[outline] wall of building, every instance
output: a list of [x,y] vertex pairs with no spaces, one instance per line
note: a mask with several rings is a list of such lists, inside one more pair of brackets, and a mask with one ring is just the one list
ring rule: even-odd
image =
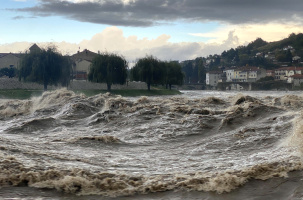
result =
[[20,58],[12,54],[7,54],[9,55],[6,55],[0,58],[0,69],[3,68],[10,68],[12,66],[16,68],[18,67],[19,62]]
[[221,74],[215,73],[206,73],[206,85],[213,86],[211,87],[216,87],[219,80],[220,78],[221,80]]
[[91,62],[85,60],[82,60],[78,62],[77,60],[75,70],[78,71],[82,71],[87,73],[88,75],[89,71],[89,68],[91,64]]

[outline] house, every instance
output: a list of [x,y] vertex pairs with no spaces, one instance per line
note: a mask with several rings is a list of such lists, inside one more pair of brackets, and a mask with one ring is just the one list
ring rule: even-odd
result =
[[268,53],[264,55],[264,59],[265,58],[269,60],[274,61],[275,59],[275,54],[271,52],[268,52]]
[[75,61],[73,67],[73,77],[78,80],[87,80],[87,77],[89,72],[90,66],[92,62],[88,60],[79,59]]
[[224,70],[224,72],[226,75],[226,82],[232,82],[234,78],[234,69],[228,69]]
[[86,80],[89,72],[92,61],[98,54],[90,51],[86,49],[85,49],[81,52],[79,51],[75,54],[71,56],[71,59],[73,63],[73,76],[75,79],[82,80]]
[[283,68],[279,68],[275,70],[275,79],[278,80],[282,80],[286,81],[289,79],[287,78],[296,74],[302,74],[303,68],[303,67],[281,67]]
[[266,77],[266,70],[262,68],[256,67],[251,67],[247,69],[248,76],[247,81],[248,82],[255,82],[261,78]]
[[17,68],[19,64],[20,60],[20,55],[11,53],[3,53],[1,54],[0,55],[0,69],[5,68]]
[[[0,53],[0,69],[3,68],[17,68],[19,67],[19,63],[21,58],[23,54],[9,53]],[[41,51],[41,49],[37,46],[39,45],[33,44],[29,49],[30,52]]]
[[302,58],[298,56],[294,56],[292,59],[292,62],[295,63],[299,63],[301,59]]
[[292,46],[288,45],[288,46],[283,48],[284,51],[292,50],[294,48]]
[[209,71],[211,72],[207,72],[206,75],[206,85],[212,88],[215,88],[216,87],[218,82],[222,79],[222,72],[220,71]]
[[41,51],[40,47],[36,44],[33,44],[29,49],[31,53],[34,52],[40,52]]
[[75,54],[71,56],[73,60],[83,59],[84,60],[92,61],[98,54],[93,52],[86,49],[85,49],[81,52],[79,51]]
[[303,75],[301,74],[296,74],[294,75],[293,75],[289,77],[288,76],[287,82],[289,83],[293,83],[294,86],[301,86],[301,83],[303,83]]
[[266,75],[266,70],[262,68],[250,66],[246,66],[246,67],[239,68],[235,70],[234,71],[234,75],[233,82],[255,82],[261,78],[265,77]]

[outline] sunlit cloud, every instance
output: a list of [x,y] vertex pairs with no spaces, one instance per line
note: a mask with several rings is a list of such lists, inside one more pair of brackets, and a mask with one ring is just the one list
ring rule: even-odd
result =
[[[75,53],[80,49],[80,51],[87,49],[96,52],[114,52],[122,55],[130,62],[147,55],[152,55],[162,60],[177,60],[181,61],[183,60],[194,59],[197,57],[206,56],[212,54],[218,54],[227,49],[234,47],[239,44],[238,41],[238,37],[234,35],[234,32],[227,33],[224,40],[220,42],[207,43],[199,42],[187,42],[175,43],[169,42],[171,35],[162,34],[153,39],[142,38],[141,40],[137,35],[125,36],[122,29],[115,27],[108,27],[101,32],[96,34],[91,38],[83,41],[77,44],[64,42],[44,43],[38,43],[39,46],[46,47],[49,45],[56,46],[62,53],[71,55]],[[19,52],[28,49],[32,43],[21,42],[4,45],[0,45],[0,52]]]
[[280,40],[289,36],[290,33],[300,33],[303,29],[303,25],[292,23],[286,24],[271,23],[264,25],[258,24],[236,25],[228,25],[222,26],[212,32],[204,33],[190,33],[190,35],[207,38],[210,38],[207,43],[217,42],[219,43],[225,40],[227,34],[232,31],[237,36],[239,40],[239,44],[246,44],[258,38],[262,38],[264,40],[269,42],[276,41]]

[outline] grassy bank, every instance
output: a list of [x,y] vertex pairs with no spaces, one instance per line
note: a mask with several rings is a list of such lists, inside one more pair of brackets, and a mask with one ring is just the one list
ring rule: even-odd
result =
[[28,99],[35,96],[40,96],[43,92],[43,90],[26,90],[18,89],[15,89],[11,90],[0,90],[0,99]]
[[[119,95],[127,97],[148,96],[173,95],[177,95],[182,93],[181,92],[177,90],[156,89],[150,91],[146,90],[137,90],[133,89],[135,90],[112,90],[111,93],[115,95]],[[0,99],[28,99],[35,96],[40,96],[43,92],[43,90],[22,90],[16,89],[14,90],[0,90]],[[92,96],[94,95],[107,93],[107,91],[105,90],[75,90],[74,92],[77,94],[83,93],[87,96]]]

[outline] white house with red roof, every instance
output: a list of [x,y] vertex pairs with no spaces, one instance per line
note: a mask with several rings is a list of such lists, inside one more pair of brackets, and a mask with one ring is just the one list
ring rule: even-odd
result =
[[90,51],[86,49],[84,49],[81,53],[79,50],[76,54],[72,55],[71,60],[72,58],[73,64],[73,76],[75,79],[82,80],[86,80],[89,72],[92,61],[98,54]]
[[289,77],[288,76],[287,82],[289,83],[293,83],[294,86],[300,86],[301,84],[302,82],[303,84],[303,75],[301,74],[297,74],[293,75]]
[[278,80],[282,80],[287,81],[289,77],[290,77],[297,74],[303,74],[302,71],[303,73],[303,67],[282,67],[284,68],[279,68],[275,70],[275,79]]

